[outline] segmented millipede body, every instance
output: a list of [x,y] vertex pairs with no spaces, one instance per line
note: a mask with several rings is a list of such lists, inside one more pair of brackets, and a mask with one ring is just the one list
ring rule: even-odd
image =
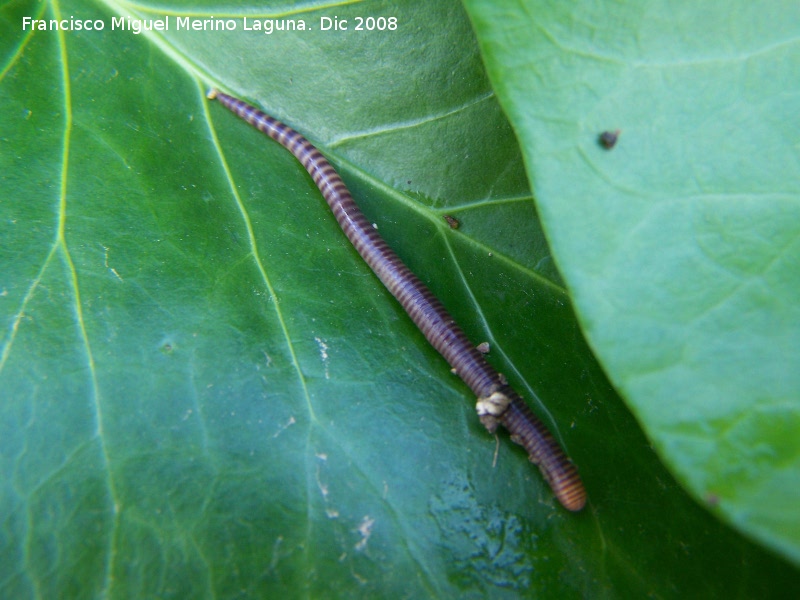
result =
[[341,179],[329,162],[306,138],[288,126],[239,99],[212,89],[208,94],[208,99],[215,99],[238,116],[292,152],[308,172],[321,192],[346,236],[373,271],[399,302],[433,347],[446,359],[453,369],[478,397],[477,409],[481,422],[493,433],[499,424],[509,430],[512,440],[526,448],[531,462],[538,465],[544,477],[563,506],[572,511],[578,511],[585,505],[586,493],[576,469],[547,428],[531,411],[521,398],[469,340],[441,303],[399,258],[380,236],[358,207]]

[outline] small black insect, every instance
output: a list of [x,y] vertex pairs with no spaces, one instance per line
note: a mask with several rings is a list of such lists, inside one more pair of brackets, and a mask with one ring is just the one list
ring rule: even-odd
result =
[[600,134],[598,138],[599,144],[604,148],[608,150],[612,149],[616,144],[618,140],[620,134],[620,130],[613,131],[605,131]]

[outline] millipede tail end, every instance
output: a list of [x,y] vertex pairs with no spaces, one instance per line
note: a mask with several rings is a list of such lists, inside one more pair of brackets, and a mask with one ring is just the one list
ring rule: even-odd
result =
[[530,461],[538,466],[543,476],[564,508],[575,513],[584,508],[586,501],[586,491],[575,466],[565,453],[541,420],[536,417],[520,397],[507,384],[494,389],[490,395],[479,398],[476,408],[481,421],[490,433],[494,433],[499,424],[509,431],[512,441],[523,446],[528,453]]
[[538,466],[543,476],[550,486],[559,502],[569,511],[576,512],[584,508],[586,501],[586,491],[576,467],[544,424],[530,409],[518,395],[512,391],[512,398],[506,411],[498,420],[509,432],[513,441],[523,446],[528,452],[530,461]]

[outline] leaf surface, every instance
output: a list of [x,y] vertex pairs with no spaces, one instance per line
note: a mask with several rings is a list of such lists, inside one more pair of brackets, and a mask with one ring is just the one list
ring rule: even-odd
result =
[[[792,80],[800,65],[799,11],[796,3],[705,3],[647,1],[629,5],[488,2],[468,1],[495,88],[520,138],[544,227],[590,345],[661,455],[696,499],[733,525],[800,564],[800,356],[800,126],[800,96]],[[619,133],[617,144],[610,150],[597,141],[603,131]]]

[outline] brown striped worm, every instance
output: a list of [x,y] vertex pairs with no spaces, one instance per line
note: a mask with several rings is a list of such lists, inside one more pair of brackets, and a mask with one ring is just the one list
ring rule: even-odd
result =
[[381,281],[399,302],[430,343],[448,362],[452,368],[478,397],[476,408],[481,421],[492,434],[500,424],[510,432],[512,440],[525,448],[531,462],[538,465],[544,477],[563,506],[570,511],[582,510],[586,501],[586,492],[576,468],[547,428],[531,411],[518,394],[509,386],[504,377],[489,364],[478,349],[472,344],[441,303],[399,258],[380,236],[358,207],[341,179],[329,162],[307,139],[293,129],[241,100],[213,89],[208,94],[208,99],[215,99],[231,111],[290,151],[309,173],[325,199],[346,236]]

